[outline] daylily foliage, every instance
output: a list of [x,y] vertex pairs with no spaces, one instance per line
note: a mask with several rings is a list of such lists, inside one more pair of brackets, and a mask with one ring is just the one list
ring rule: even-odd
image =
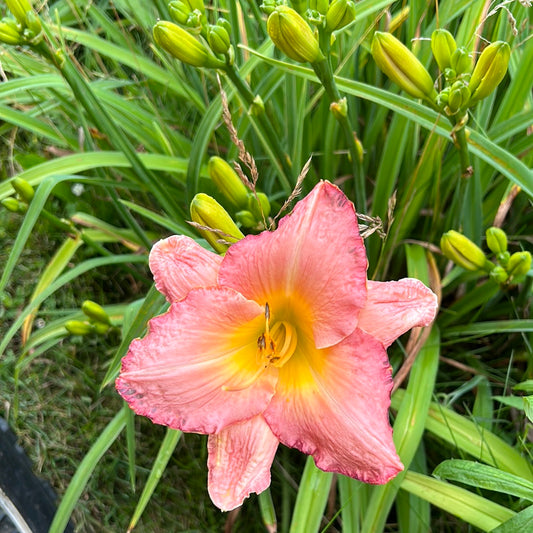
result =
[[118,390],[136,413],[149,417],[153,422],[190,432],[208,434],[209,493],[214,503],[224,511],[238,507],[250,493],[263,491],[270,485],[270,469],[279,442],[313,456],[318,468],[344,474],[372,484],[386,483],[403,468],[394,448],[388,415],[392,377],[386,349],[396,338],[414,326],[427,326],[434,318],[437,307],[436,296],[417,279],[384,282],[368,281],[366,254],[352,202],[334,185],[323,181],[283,219],[275,231],[248,236],[231,246],[223,258],[206,250],[187,237],[176,236],[157,242],[150,254],[150,265],[157,286],[171,304],[167,313],[150,320],[148,335],[132,342],[116,384]]

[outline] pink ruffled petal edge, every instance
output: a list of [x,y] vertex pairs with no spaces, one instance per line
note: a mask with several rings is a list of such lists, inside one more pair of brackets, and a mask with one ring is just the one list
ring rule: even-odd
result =
[[383,345],[360,330],[356,330],[352,335],[337,345],[312,354],[307,347],[303,347],[308,358],[307,365],[303,361],[291,366],[292,359],[281,369],[276,394],[263,415],[273,432],[283,444],[313,456],[317,467],[325,471],[337,472],[373,484],[382,484],[387,482],[403,469],[392,440],[392,430],[388,417],[392,384],[391,368]]
[[[292,214],[283,218],[274,232],[266,231],[256,236],[249,236],[231,246],[221,264],[218,280],[220,285],[234,288],[246,297],[263,305],[277,295],[281,306],[285,297],[289,308],[295,303],[309,315],[316,346],[323,347],[333,345],[352,333],[356,326],[359,310],[364,307],[366,299],[366,276],[367,260],[364,245],[359,233],[354,207],[340,189],[328,182],[322,181],[304,199],[297,203]],[[278,310],[271,307],[274,316]]]
[[193,289],[185,299],[171,305],[168,312],[151,320],[148,334],[142,339],[133,340],[127,355],[122,362],[122,370],[116,381],[118,391],[136,413],[150,418],[153,422],[185,431],[209,434],[218,432],[228,425],[253,417],[265,409],[274,393],[278,370],[274,368],[265,370],[259,375],[256,357],[258,329],[264,324],[264,310],[254,302],[245,299],[232,289]]
[[438,307],[437,296],[419,280],[411,278],[405,278],[398,281],[379,282],[367,281],[367,302],[365,308],[360,312],[358,327],[382,342],[386,348],[398,337],[410,329],[417,326],[428,326],[435,318]]
[[220,432],[209,436],[208,441],[208,490],[213,503],[223,511],[229,511],[241,505],[245,499],[252,493],[259,494],[270,486],[270,470],[279,442],[273,434],[263,418],[259,415],[249,420],[229,426]]
[[185,236],[172,236],[163,240],[158,241],[153,247],[149,256],[149,265],[154,277],[156,288],[166,297],[169,302],[177,302],[186,296],[189,291],[195,288],[212,286],[216,285],[217,275],[222,258],[215,254],[203,248],[192,239]]

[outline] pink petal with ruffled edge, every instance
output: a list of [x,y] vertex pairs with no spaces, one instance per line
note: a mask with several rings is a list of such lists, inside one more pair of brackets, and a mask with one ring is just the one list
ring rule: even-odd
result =
[[323,347],[333,345],[352,333],[357,324],[358,311],[366,304],[366,274],[367,262],[365,249],[359,233],[353,205],[337,187],[327,182],[320,182],[307,197],[297,203],[292,214],[283,218],[274,232],[264,232],[256,236],[248,236],[230,247],[221,264],[218,279],[220,285],[234,288],[246,297],[263,305],[268,301],[274,316],[278,310],[272,306],[272,299],[289,308],[296,308],[311,322],[316,346]]
[[367,281],[367,303],[364,309],[360,312],[358,327],[379,340],[387,347],[403,333],[416,326],[427,326],[434,320],[438,307],[437,296],[420,281],[412,278],[406,278],[398,281],[380,282]]
[[223,258],[203,248],[190,238],[185,236],[172,236],[166,239],[158,241],[151,250],[149,258],[149,265],[154,277],[156,288],[166,297],[169,302],[177,302],[186,296],[191,289],[203,287],[215,286],[220,263]]
[[208,436],[208,466],[209,470],[208,485],[208,490],[213,503],[223,511],[229,511],[241,505],[244,499],[252,493],[260,493],[270,486],[270,470],[279,442],[273,434],[261,415],[247,421],[229,426],[219,433]]
[[391,370],[383,344],[357,329],[353,334],[336,346],[317,351],[305,344],[280,371],[276,393],[264,415],[269,426],[282,443],[313,456],[316,464],[320,469],[344,474],[367,483],[384,484],[403,469],[394,447],[388,413],[392,383]]
[[121,373],[116,382],[118,391],[136,413],[150,418],[153,422],[186,431],[209,434],[218,432],[228,425],[253,417],[265,409],[274,393],[278,370],[272,367],[257,375],[260,368],[256,359],[257,339],[264,327],[264,309],[254,302],[245,299],[232,289],[193,289],[185,299],[171,305],[168,312],[151,320],[149,324],[149,333],[142,339],[133,340],[127,355],[123,360]]

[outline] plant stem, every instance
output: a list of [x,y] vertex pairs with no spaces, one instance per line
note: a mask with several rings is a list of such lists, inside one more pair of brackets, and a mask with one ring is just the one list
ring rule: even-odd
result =
[[[260,128],[272,150],[272,154],[276,159],[278,167],[281,171],[280,178],[284,187],[290,191],[293,187],[292,182],[293,168],[289,157],[280,144],[278,135],[273,128],[271,123],[263,110],[253,115],[252,120],[257,118],[257,124]],[[243,99],[248,107],[257,106],[256,98],[246,81],[242,78],[235,66],[228,64],[226,67],[225,72],[239,94]]]
[[[338,122],[345,136],[348,146],[349,154],[352,165],[352,170],[355,182],[355,198],[356,204],[361,211],[366,210],[366,193],[363,169],[360,163],[360,154],[357,146],[355,133],[346,109],[343,111],[333,113]],[[330,61],[330,43],[331,35],[329,32],[319,31],[320,48],[326,57],[311,64],[315,73],[323,86],[331,104],[346,105],[342,101],[341,95],[336,85]]]

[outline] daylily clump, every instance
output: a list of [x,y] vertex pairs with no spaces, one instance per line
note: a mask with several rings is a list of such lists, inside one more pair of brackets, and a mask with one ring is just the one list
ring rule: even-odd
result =
[[269,487],[271,465],[279,442],[313,456],[317,467],[376,484],[386,483],[404,468],[395,450],[388,415],[393,376],[385,349],[399,336],[414,326],[426,326],[433,321],[437,307],[436,296],[417,279],[375,283],[367,279],[367,258],[352,202],[333,184],[321,181],[306,198],[297,203],[292,214],[283,218],[275,231],[248,236],[232,245],[223,258],[204,249],[188,237],[176,236],[157,242],[150,254],[150,265],[157,286],[171,304],[167,312],[151,320],[147,336],[133,341],[115,386],[136,413],[149,417],[153,422],[182,430],[208,435],[208,488],[212,501],[222,510],[235,509],[252,492],[259,493]]

